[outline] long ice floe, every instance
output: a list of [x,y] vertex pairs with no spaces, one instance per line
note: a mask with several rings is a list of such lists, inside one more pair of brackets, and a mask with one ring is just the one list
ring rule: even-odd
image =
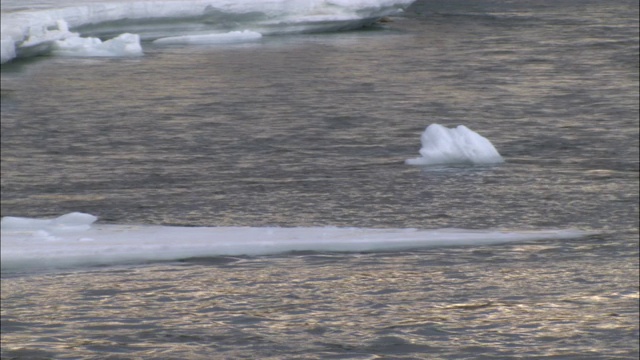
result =
[[246,31],[234,31],[226,33],[218,34],[188,35],[184,36],[168,37],[158,39],[152,42],[155,44],[165,45],[188,44],[199,45],[236,43],[252,41],[258,40],[262,38],[262,34],[252,31],[244,30]]
[[422,230],[416,229],[385,229],[314,227],[282,228],[276,227],[188,227],[166,226],[95,225],[96,217],[82,213],[70,213],[54,219],[43,219],[4,217],[1,223],[1,265],[3,270],[16,270],[32,268],[52,268],[76,266],[107,265],[181,259],[200,257],[277,254],[298,251],[341,252],[388,251],[443,246],[482,245],[548,239],[568,239],[586,236],[587,232],[576,230],[507,231],[491,230],[478,231],[455,229]]
[[129,56],[142,54],[140,42],[135,43],[131,37],[123,38],[117,34],[130,33],[139,35],[142,40],[159,40],[158,43],[205,44],[226,42],[255,40],[258,34],[277,34],[347,30],[371,24],[381,17],[396,14],[415,0],[234,0],[142,0],[102,2],[98,1],[75,2],[62,0],[36,9],[25,9],[16,4],[14,8],[3,3],[0,40],[1,64],[17,58],[55,52],[75,56]]
[[421,137],[422,148],[420,150],[421,157],[406,160],[405,163],[411,165],[424,165],[459,164],[492,164],[505,162],[498,152],[490,141],[477,133],[462,125],[450,129],[438,124],[431,124],[426,129]]

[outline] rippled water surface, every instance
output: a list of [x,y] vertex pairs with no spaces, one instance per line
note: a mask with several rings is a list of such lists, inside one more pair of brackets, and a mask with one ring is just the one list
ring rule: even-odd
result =
[[[484,358],[633,359],[638,357],[638,4],[632,1],[565,1],[556,2],[419,1],[405,15],[382,27],[363,31],[263,38],[262,42],[222,47],[156,48],[146,43],[144,57],[133,59],[88,59],[44,58],[2,66],[2,215],[50,217],[77,210],[98,215],[101,222],[217,226],[330,226],[505,229],[579,228],[597,233],[584,239],[365,254],[296,253],[265,257],[209,258],[141,265],[2,275],[2,358],[45,359],[204,359],[219,358],[480,359]],[[492,141],[506,163],[492,166],[442,166],[428,169],[406,166],[403,160],[418,156],[421,132],[432,122],[450,126],[464,124]]]
[[[203,260],[184,263],[3,279],[3,348],[10,344],[31,344],[5,353],[26,358],[33,354],[94,358],[116,353],[115,358],[283,358],[510,358],[633,358],[637,350],[632,341],[637,335],[637,295],[629,246],[624,250],[596,238],[577,244],[538,244],[424,251],[389,254],[295,254],[281,257]],[[619,262],[611,261],[611,252],[616,252]]]

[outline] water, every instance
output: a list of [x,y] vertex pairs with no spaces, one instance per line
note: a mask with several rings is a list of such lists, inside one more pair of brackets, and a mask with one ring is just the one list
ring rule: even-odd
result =
[[[211,257],[144,264],[2,274],[2,358],[35,359],[226,358],[475,359],[490,358],[629,359],[638,358],[638,2],[620,0],[605,2],[567,0],[558,2],[420,1],[391,22],[368,30],[263,36],[259,41],[218,46],[159,46],[143,40],[144,56],[132,58],[36,58],[2,64],[2,216],[55,217],[75,210],[95,214],[103,224],[149,224],[203,226],[350,226],[370,228],[559,229],[577,228],[598,233],[581,239],[365,253],[302,252],[268,256]],[[421,132],[430,124],[465,125],[490,140],[504,158],[503,165],[446,165],[424,168],[405,165],[404,160],[419,156]]]

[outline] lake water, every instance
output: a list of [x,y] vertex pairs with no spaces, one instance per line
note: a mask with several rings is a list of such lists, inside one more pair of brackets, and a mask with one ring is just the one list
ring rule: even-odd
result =
[[[2,65],[2,161],[1,216],[51,218],[75,211],[97,215],[101,224],[270,227],[350,227],[382,229],[504,229],[521,232],[549,229],[579,229],[590,234],[581,238],[368,252],[293,252],[264,256],[212,256],[108,266],[2,272],[2,359],[27,359],[637,359],[639,354],[639,296],[638,251],[639,180],[638,5],[636,1],[418,1],[389,21],[365,29],[341,30],[345,23],[316,32],[260,26],[262,38],[214,45],[165,45],[151,41],[167,35],[167,23],[155,22],[141,30],[143,56],[69,57],[54,55],[15,59]],[[403,161],[419,156],[421,133],[433,122],[450,127],[465,125],[490,140],[505,160],[502,164],[410,166]],[[82,35],[107,37],[136,30],[135,22],[120,21],[107,28],[84,26]],[[3,15],[53,7],[45,1],[14,2],[2,0]],[[235,31],[256,20],[216,13],[214,26]]]

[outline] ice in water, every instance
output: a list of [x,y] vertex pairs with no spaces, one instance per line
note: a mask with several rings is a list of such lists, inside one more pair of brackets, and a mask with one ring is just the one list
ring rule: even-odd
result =
[[263,255],[301,251],[357,252],[368,251],[389,251],[441,246],[482,245],[546,239],[563,239],[584,237],[587,233],[574,229],[554,230],[520,231],[446,229],[423,230],[419,229],[384,229],[317,227],[282,228],[276,227],[191,227],[136,225],[95,225],[96,216],[82,213],[71,213],[52,219],[43,219],[4,217],[1,222],[1,262],[3,271],[30,268],[48,268],[105,264],[137,263],[146,261],[175,260],[193,257],[247,255]]
[[421,157],[406,160],[405,163],[409,165],[420,165],[425,166],[430,165],[453,164],[492,164],[505,162],[498,152],[490,141],[463,125],[454,128],[450,128],[437,124],[431,124],[426,129],[421,137],[422,148],[420,150]]
[[263,34],[253,31],[243,30],[245,31],[234,31],[226,33],[217,34],[190,35],[160,38],[152,42],[155,44],[164,45],[189,44],[203,45],[210,44],[217,44],[236,43],[260,40]]
[[65,39],[56,41],[53,48],[53,54],[61,56],[88,57],[116,57],[139,56],[143,54],[139,36],[135,34],[124,33],[112,39],[103,42],[100,39],[92,37],[86,38],[75,36],[69,37]]
[[87,230],[97,219],[97,217],[89,214],[77,212],[72,212],[53,219],[39,219],[19,217],[3,217],[1,221],[1,227],[3,231],[7,230],[20,232],[39,231],[48,231],[54,233],[67,230],[76,231]]
[[[266,31],[283,34],[288,33],[333,31],[357,28],[374,22],[381,17],[396,14],[415,0],[336,0],[332,1],[312,0],[239,0],[235,1],[219,0],[188,0],[174,1],[134,0],[111,2],[96,1],[77,5],[69,1],[61,2],[59,7],[28,9],[3,5],[0,40],[1,63],[6,63],[18,57],[26,57],[46,53],[51,53],[69,56],[123,56],[142,55],[142,50],[139,39],[152,41],[157,39],[159,44],[204,44],[254,41]],[[107,27],[107,34],[125,33],[103,43],[95,34],[78,34],[68,30],[85,29]],[[232,32],[226,26],[231,23],[235,24]],[[127,32],[136,32],[137,37]]]

